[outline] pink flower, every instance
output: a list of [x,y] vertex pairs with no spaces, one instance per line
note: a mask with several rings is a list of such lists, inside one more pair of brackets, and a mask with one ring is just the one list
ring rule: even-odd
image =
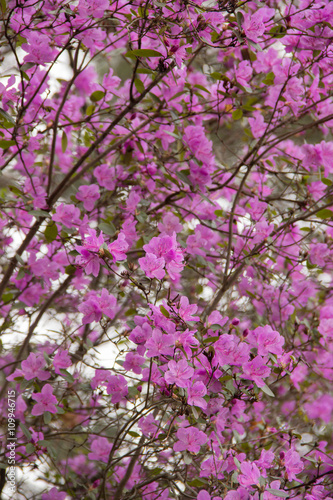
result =
[[99,299],[99,307],[102,313],[109,317],[111,320],[115,317],[117,310],[117,301],[115,297],[111,294],[109,294],[107,290],[103,288],[101,293],[101,297]]
[[214,345],[215,355],[213,359],[214,366],[218,365],[222,366],[227,364],[230,365],[240,366],[247,361],[248,361],[249,357],[250,347],[246,343],[242,342],[234,335],[227,334],[223,334],[217,341]]
[[89,211],[93,210],[94,206],[96,200],[100,198],[99,190],[99,186],[96,184],[92,184],[88,185],[84,185],[80,186],[77,195],[76,193],[76,197],[78,200],[83,202],[84,208],[85,210]]
[[298,453],[291,449],[285,454],[284,463],[289,481],[293,480],[297,481],[296,474],[298,474],[304,469],[304,465]]
[[103,437],[96,437],[98,438],[94,439],[92,443],[90,448],[92,452],[88,454],[88,458],[91,460],[101,461],[105,463],[107,463],[109,458],[110,452],[112,448],[112,444],[110,443],[109,442],[107,438]]
[[152,333],[152,335],[147,341],[145,345],[147,352],[146,354],[148,358],[163,355],[173,355],[174,351],[174,339],[173,335],[163,334],[161,330],[157,328],[155,328]]
[[262,20],[262,16],[260,10],[255,13],[246,13],[244,16],[244,22],[242,26],[246,36],[248,38],[254,42],[258,42],[260,37],[264,34],[265,30],[265,26]]
[[269,376],[271,372],[270,368],[266,366],[263,358],[258,355],[252,361],[244,363],[243,366],[244,378],[252,380],[256,383],[258,387],[263,387],[265,384],[262,379]]
[[164,258],[157,258],[153,253],[147,253],[145,257],[139,259],[139,264],[141,268],[145,273],[147,277],[161,279],[165,276],[165,272],[164,268],[165,264]]
[[207,442],[207,437],[205,433],[199,430],[195,427],[189,427],[187,428],[182,428],[178,429],[176,435],[179,440],[175,443],[173,447],[174,451],[184,451],[186,450],[192,453],[198,453],[200,450],[200,446]]
[[152,413],[151,413],[145,418],[141,418],[139,421],[138,426],[141,430],[142,432],[145,436],[154,435],[158,429],[159,423],[154,417]]
[[161,233],[161,235],[167,235],[172,236],[174,232],[177,233],[181,232],[183,229],[183,227],[181,223],[180,225],[179,218],[172,213],[168,211],[163,217],[163,222],[158,223],[158,228]]
[[143,323],[141,327],[139,325],[134,328],[129,336],[129,339],[133,342],[138,345],[144,344],[152,334],[152,327],[147,323]]
[[251,66],[248,61],[241,61],[238,66],[238,67],[235,72],[236,79],[239,83],[239,84],[246,87],[248,82],[251,78],[253,70]]
[[196,158],[200,161],[205,164],[210,164],[213,158],[212,149],[212,143],[206,136],[205,129],[201,126],[192,126],[192,125],[185,128],[184,133],[184,141],[188,144],[189,148]]
[[278,332],[273,330],[269,325],[262,327],[258,327],[249,335],[248,339],[250,343],[257,344],[258,348],[258,355],[264,356],[271,353],[281,356],[283,353],[283,349],[284,339]]
[[92,379],[91,382],[91,386],[94,391],[98,386],[103,385],[108,382],[111,376],[110,372],[108,370],[100,369],[96,369],[95,371],[95,375]]
[[112,394],[111,403],[115,404],[121,401],[128,393],[128,388],[126,380],[122,375],[110,375],[108,378],[107,392],[108,394]]
[[126,354],[126,357],[123,366],[124,369],[130,371],[131,369],[134,373],[139,374],[143,373],[142,372],[142,368],[140,367],[144,364],[145,360],[146,359],[142,356],[138,354],[133,352],[130,352]]
[[52,219],[56,222],[61,223],[70,229],[74,225],[80,225],[81,223],[80,216],[80,212],[79,208],[75,207],[75,205],[71,204],[64,205],[62,202],[56,209],[56,214],[52,214]]
[[203,395],[204,397],[207,393],[207,389],[204,383],[200,381],[194,383],[192,387],[188,387],[188,399],[187,404],[197,406],[203,409],[207,409],[207,402],[204,400]]
[[188,298],[184,296],[183,295],[180,299],[180,303],[179,314],[181,318],[185,321],[198,321],[201,319],[197,316],[191,316],[197,311],[198,307],[194,304],[190,305],[189,302]]
[[217,496],[211,497],[211,495],[206,491],[208,490],[201,490],[198,495],[197,498],[197,500],[221,500],[223,499],[219,496]]
[[241,486],[248,487],[252,485],[254,485],[259,484],[260,472],[257,466],[253,463],[252,464],[248,462],[243,462],[240,467],[242,473],[238,477],[238,481]]
[[179,387],[183,387],[184,388],[189,386],[189,379],[194,375],[194,368],[190,367],[185,359],[183,359],[178,362],[173,360],[169,361],[168,366],[169,370],[165,374],[164,378],[168,384],[175,384]]
[[100,258],[98,254],[99,251],[104,242],[104,239],[102,233],[97,237],[95,230],[90,229],[88,230],[89,236],[83,240],[83,246],[76,245],[75,247],[76,251],[78,251],[80,255],[76,257],[76,264],[82,266],[85,270],[86,274],[92,274],[97,278],[99,271],[101,262],[103,262]]
[[40,380],[43,381],[47,380],[52,375],[48,371],[42,370],[46,366],[46,362],[42,354],[37,354],[31,353],[26,360],[22,361],[21,366],[23,376],[26,380],[30,380],[36,377]]
[[54,59],[56,52],[53,48],[50,47],[50,39],[45,35],[38,31],[26,30],[25,37],[28,43],[22,44],[22,49],[29,54],[25,56],[24,61],[25,63],[30,62],[43,65],[50,62]]
[[78,309],[84,316],[82,320],[83,325],[91,323],[95,321],[99,322],[102,316],[102,312],[97,297],[93,296],[89,296],[84,302],[79,305]]
[[112,191],[114,190],[116,183],[116,178],[115,180],[116,175],[115,168],[107,166],[106,163],[95,168],[94,172],[94,176],[95,176],[100,186],[104,186],[107,190]]
[[57,413],[57,409],[55,405],[57,402],[57,398],[53,394],[53,390],[51,384],[46,384],[42,389],[41,393],[32,394],[32,398],[38,403],[32,408],[31,413],[32,415],[37,416],[44,414],[45,412],[49,412],[54,414]]
[[42,494],[42,500],[65,500],[67,496],[66,492],[61,492],[55,487],[54,487],[46,493]]
[[65,370],[72,365],[72,362],[68,351],[64,350],[60,351],[58,350],[53,359],[53,365],[55,369],[55,373],[60,374],[60,370],[63,369]]
[[109,251],[112,255],[114,262],[126,260],[126,255],[124,252],[128,249],[129,245],[126,241],[126,237],[124,233],[122,231],[118,236],[117,240],[116,240],[108,245],[108,249]]

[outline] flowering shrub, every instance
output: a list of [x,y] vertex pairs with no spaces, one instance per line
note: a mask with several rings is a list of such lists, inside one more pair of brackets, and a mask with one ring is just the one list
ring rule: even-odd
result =
[[279,498],[314,500],[333,499],[332,419],[333,409],[333,197],[333,3],[326,0],[267,1],[207,0],[77,0],[1,0],[2,82],[0,86],[0,207],[1,459],[0,492],[4,498],[78,499],[107,500],[271,500]]

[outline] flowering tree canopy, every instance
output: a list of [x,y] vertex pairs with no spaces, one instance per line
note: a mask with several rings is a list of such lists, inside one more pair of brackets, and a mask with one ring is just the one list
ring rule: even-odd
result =
[[332,418],[333,404],[333,3],[328,0],[74,0],[0,0],[2,63],[0,89],[0,313],[1,421],[0,495],[9,498],[53,500],[270,500],[282,498],[320,500],[333,498]]

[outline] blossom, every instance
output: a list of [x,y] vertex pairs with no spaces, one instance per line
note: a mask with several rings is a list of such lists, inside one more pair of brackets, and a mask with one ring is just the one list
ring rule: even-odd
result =
[[110,452],[112,448],[112,444],[110,443],[109,442],[107,438],[103,437],[96,437],[98,438],[94,439],[90,447],[91,451],[92,452],[88,454],[88,458],[91,460],[101,461],[105,463],[107,463],[109,458]]
[[255,485],[259,483],[260,473],[260,472],[256,464],[248,462],[244,462],[240,465],[241,473],[238,477],[238,481],[241,486],[248,487],[252,485]]
[[44,414],[46,412],[57,413],[57,409],[55,405],[57,402],[57,398],[53,394],[53,390],[51,384],[47,384],[42,387],[41,393],[32,394],[32,398],[38,403],[32,408],[31,413],[32,415],[37,416]]
[[142,368],[140,367],[144,364],[145,360],[146,359],[142,356],[136,353],[132,352],[127,352],[125,360],[123,366],[125,370],[131,370],[135,373],[137,374],[141,374],[142,372]]
[[47,371],[42,369],[46,366],[46,362],[42,354],[38,353],[39,354],[31,353],[26,360],[22,361],[21,366],[22,374],[26,380],[30,380],[34,378],[38,378],[39,380],[44,381],[50,378],[51,374]]
[[205,164],[210,164],[213,158],[212,149],[212,142],[206,136],[204,128],[201,126],[191,126],[186,127],[184,131],[184,141],[188,144],[189,148],[194,155],[196,159],[197,159]]
[[66,369],[72,365],[72,362],[68,351],[64,350],[58,350],[53,359],[53,365],[57,374],[60,374],[60,370],[63,369],[67,370]]
[[185,321],[198,321],[201,319],[197,316],[191,316],[197,311],[198,307],[198,306],[194,304],[190,305],[189,302],[188,298],[184,296],[183,295],[180,299],[179,316]]
[[165,276],[165,272],[164,268],[165,264],[164,258],[157,258],[153,253],[147,253],[145,257],[139,259],[139,264],[142,269],[145,273],[147,277],[161,279]]
[[194,383],[192,387],[188,387],[187,392],[188,390],[188,399],[187,403],[190,405],[194,405],[199,407],[203,409],[207,409],[207,402],[204,400],[203,395],[204,397],[207,393],[207,389],[204,383],[200,381],[194,382]]
[[140,419],[138,425],[142,432],[145,436],[154,435],[158,429],[159,423],[154,417],[152,413],[150,413],[147,417],[143,418]]
[[108,383],[107,388],[107,392],[108,394],[112,394],[111,403],[115,404],[121,401],[128,393],[128,388],[126,379],[121,375],[110,375],[107,379]]
[[43,493],[42,496],[42,500],[65,500],[67,496],[66,492],[61,492],[55,487],[54,487],[47,492],[48,493]]
[[231,365],[240,366],[247,361],[249,357],[250,348],[245,342],[240,342],[238,338],[234,335],[227,334],[223,334],[217,341],[214,345],[215,355],[213,361],[214,365],[218,364],[222,366],[226,364]]
[[93,296],[90,296],[84,301],[79,305],[78,310],[84,315],[82,320],[82,324],[87,324],[91,323],[95,321],[99,322],[102,316],[102,311],[97,297]]
[[195,427],[190,427],[186,428],[182,428],[178,429],[176,435],[179,441],[176,442],[173,447],[174,451],[184,451],[186,450],[192,453],[197,453],[200,451],[200,447],[207,442],[207,438],[206,434]]
[[256,13],[246,13],[244,16],[244,21],[242,27],[245,33],[246,37],[253,41],[257,43],[260,37],[264,34],[265,30],[265,26],[262,20],[261,9]]
[[103,287],[101,294],[101,296],[98,301],[98,305],[100,309],[100,311],[111,319],[115,318],[117,307],[116,309],[117,304],[117,300],[116,299],[113,295],[108,293],[108,291],[104,288]]
[[28,43],[22,44],[22,49],[29,54],[25,56],[24,61],[26,63],[30,62],[43,65],[52,61],[54,58],[56,51],[50,47],[50,40],[48,36],[39,32],[41,31],[26,30],[25,37]]
[[66,204],[61,203],[56,209],[56,213],[52,215],[52,219],[56,222],[61,223],[70,229],[74,225],[80,225],[81,222],[80,217],[80,210],[72,204]]
[[172,213],[171,212],[167,212],[163,217],[162,221],[164,221],[158,224],[158,228],[161,233],[161,235],[167,235],[172,236],[173,232],[177,233],[181,232],[183,228],[182,224],[180,224],[179,219],[179,218]]
[[297,474],[298,474],[304,469],[304,465],[298,453],[290,448],[285,455],[284,459],[284,463],[286,470],[287,476],[289,481],[293,480],[297,480],[296,475]]
[[247,338],[251,342],[258,345],[258,355],[264,356],[271,353],[281,356],[283,353],[283,349],[284,339],[278,332],[273,330],[269,325],[262,327],[257,327]]
[[93,210],[94,206],[96,200],[100,198],[99,190],[99,186],[96,184],[92,184],[88,185],[84,185],[80,186],[77,195],[76,193],[76,197],[78,200],[83,202],[84,208],[85,210],[89,211]]
[[114,262],[126,260],[126,253],[124,253],[128,248],[129,246],[126,240],[126,235],[122,232],[118,235],[117,240],[116,240],[108,245],[108,249],[111,254],[113,258]]
[[269,376],[271,371],[269,367],[267,367],[262,357],[258,355],[252,361],[244,363],[243,366],[244,378],[252,380],[256,383],[258,387],[263,387],[265,384],[262,379]]
[[155,328],[152,333],[151,337],[147,341],[145,345],[147,352],[146,354],[148,358],[156,356],[160,356],[161,354],[166,355],[172,355],[174,351],[174,339],[173,335],[163,334],[161,330],[157,328]]
[[172,360],[168,362],[168,370],[165,374],[164,378],[168,384],[175,384],[179,387],[184,387],[182,388],[188,387],[189,383],[189,379],[193,376],[194,372],[194,368],[190,367],[185,359],[183,359],[178,362]]

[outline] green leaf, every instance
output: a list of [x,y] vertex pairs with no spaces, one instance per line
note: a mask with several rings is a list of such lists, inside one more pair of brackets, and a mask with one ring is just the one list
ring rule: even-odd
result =
[[11,116],[12,115],[10,115],[5,111],[1,108],[0,109],[0,114],[4,119],[5,117],[5,120],[9,122],[13,125],[15,125],[15,122]]
[[134,81],[135,86],[137,90],[139,93],[143,93],[145,89],[145,88],[141,80],[137,78]]
[[125,55],[125,57],[134,57],[132,56],[141,57],[163,57],[163,54],[155,50],[149,49],[135,49],[137,50],[132,50],[127,52]]
[[232,114],[232,117],[234,121],[241,119],[243,115],[243,111],[240,109],[235,110]]
[[61,369],[59,370],[60,372],[66,380],[70,383],[74,383],[74,379],[72,375],[66,370],[65,369]]
[[50,412],[45,412],[43,416],[44,418],[44,422],[46,425],[50,423],[52,418],[52,416]]
[[103,233],[107,235],[112,236],[116,233],[117,229],[116,228],[112,222],[107,223],[105,222],[101,222],[98,226],[98,227]]
[[170,316],[169,312],[167,311],[163,305],[160,305],[160,310],[163,315],[167,318],[171,317]]
[[330,179],[326,178],[322,178],[321,181],[322,182],[326,185],[328,186],[332,185],[332,181]]
[[5,150],[14,145],[15,145],[15,141],[11,140],[0,140],[0,148],[4,150]]
[[105,93],[104,92],[100,90],[97,90],[91,94],[90,99],[92,102],[96,102],[99,101],[105,97]]
[[70,264],[71,265],[66,266],[65,269],[65,273],[68,275],[72,275],[76,271],[76,267],[75,266]]
[[204,339],[203,342],[206,343],[216,342],[219,338],[219,336],[214,336],[216,337],[209,337]]
[[50,216],[48,212],[38,209],[36,210],[32,210],[28,213],[30,214],[37,217],[48,217]]
[[27,438],[29,440],[31,440],[32,439],[32,435],[30,431],[28,429],[23,423],[19,423],[19,425],[24,434]]
[[266,384],[262,387],[259,388],[265,393],[271,397],[275,397],[275,395],[267,385]]
[[140,437],[140,434],[136,433],[138,432],[132,431],[128,431],[128,435],[129,434],[133,437],[138,438],[136,437]]
[[62,136],[61,142],[62,152],[65,153],[67,148],[68,142],[67,136],[65,132],[66,131],[63,131]]
[[272,494],[278,497],[283,498],[288,498],[289,496],[290,495],[286,492],[282,490],[272,489],[268,488],[270,489],[265,490]]
[[57,226],[55,222],[51,222],[46,228],[44,233],[47,243],[50,243],[56,239],[58,235],[58,231]]
[[196,478],[188,482],[188,484],[193,487],[203,487],[207,485],[207,481],[206,481],[203,479]]
[[32,443],[28,443],[26,446],[26,454],[29,455],[33,454],[35,452],[35,448],[33,444]]
[[328,219],[333,217],[333,211],[332,211],[328,209],[323,209],[319,211],[314,215],[322,219]]

